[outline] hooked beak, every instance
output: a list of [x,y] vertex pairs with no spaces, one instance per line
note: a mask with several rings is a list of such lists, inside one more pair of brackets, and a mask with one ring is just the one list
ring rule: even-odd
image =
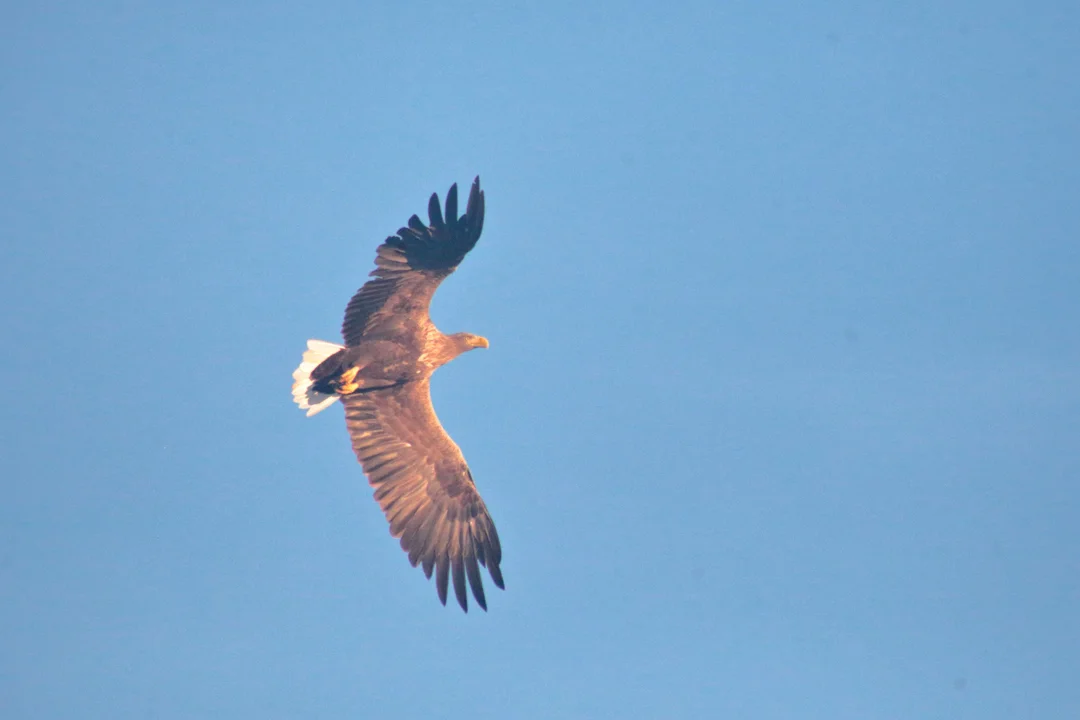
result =
[[474,348],[482,348],[486,349],[489,348],[489,341],[485,338],[481,336],[474,336],[470,338],[470,346]]

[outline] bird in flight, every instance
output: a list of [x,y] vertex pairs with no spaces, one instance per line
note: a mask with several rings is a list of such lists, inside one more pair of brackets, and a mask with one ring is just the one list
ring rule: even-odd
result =
[[478,491],[462,452],[439,423],[430,398],[430,378],[436,369],[471,349],[489,347],[486,338],[468,333],[442,334],[428,315],[431,298],[442,280],[452,273],[481,236],[484,217],[484,196],[477,177],[472,184],[464,215],[458,216],[457,184],[450,186],[443,210],[435,193],[429,200],[427,225],[416,216],[377,248],[374,272],[347,304],[342,330],[344,345],[309,339],[302,361],[293,374],[293,401],[311,417],[340,399],[354,451],[388,521],[391,535],[398,539],[412,566],[421,565],[429,580],[434,572],[437,595],[445,606],[451,580],[458,604],[468,612],[467,584],[480,608],[487,609],[480,567],[486,567],[496,587],[505,588],[500,568],[501,548],[495,525]]

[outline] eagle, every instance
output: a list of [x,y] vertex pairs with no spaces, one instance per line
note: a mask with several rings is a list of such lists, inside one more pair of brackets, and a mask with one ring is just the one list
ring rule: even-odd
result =
[[429,317],[430,300],[441,282],[454,271],[481,236],[484,218],[484,196],[477,176],[471,187],[465,212],[459,217],[457,184],[451,186],[441,209],[437,193],[429,197],[427,225],[416,216],[378,247],[371,277],[353,296],[346,307],[342,330],[344,345],[311,339],[293,376],[292,398],[311,417],[340,399],[354,451],[391,528],[413,567],[420,565],[429,580],[434,572],[438,598],[445,606],[450,580],[459,606],[468,613],[467,584],[480,608],[488,609],[479,567],[485,567],[497,588],[505,588],[500,566],[501,546],[492,517],[482,499],[461,450],[440,424],[430,400],[430,378],[436,369],[471,349],[490,347],[487,338],[468,333],[442,334]]

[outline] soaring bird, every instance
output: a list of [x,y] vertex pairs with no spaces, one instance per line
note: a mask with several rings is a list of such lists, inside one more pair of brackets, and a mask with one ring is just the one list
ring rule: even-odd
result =
[[428,316],[431,298],[443,279],[452,273],[481,236],[484,218],[484,196],[477,176],[472,185],[464,215],[458,216],[457,184],[450,186],[443,210],[435,193],[430,197],[426,226],[416,215],[378,247],[372,277],[353,295],[346,308],[342,331],[344,345],[311,339],[294,374],[293,399],[310,417],[340,399],[354,451],[388,521],[391,535],[398,539],[412,566],[420,564],[429,580],[434,572],[437,595],[445,606],[450,579],[460,608],[468,610],[466,583],[480,608],[487,609],[480,568],[486,567],[495,585],[502,590],[501,549],[495,526],[461,451],[439,423],[430,398],[430,378],[436,369],[471,349],[489,347],[486,338],[468,333],[442,334]]

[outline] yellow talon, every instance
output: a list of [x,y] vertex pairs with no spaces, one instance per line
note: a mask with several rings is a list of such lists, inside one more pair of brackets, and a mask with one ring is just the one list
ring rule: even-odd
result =
[[360,367],[352,367],[341,374],[336,384],[338,394],[345,395],[353,393],[358,389],[360,384],[354,381],[359,371]]

